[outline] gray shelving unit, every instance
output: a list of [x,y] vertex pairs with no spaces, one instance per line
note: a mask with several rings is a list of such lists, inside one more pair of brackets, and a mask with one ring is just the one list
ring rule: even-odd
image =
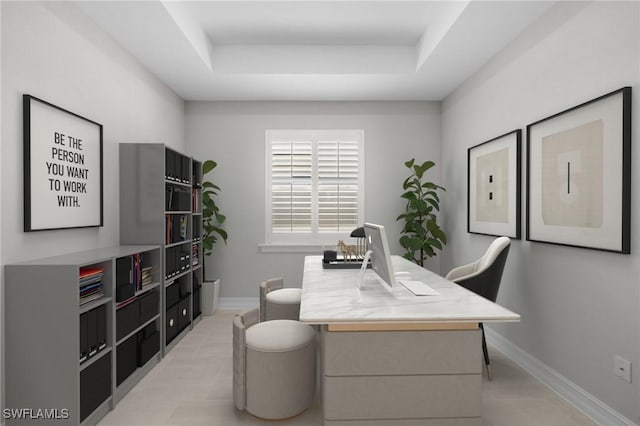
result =
[[[200,278],[199,265],[192,265],[192,255],[194,248],[198,250],[200,263],[202,259],[200,244],[192,240],[193,226],[201,223],[201,214],[197,212],[200,203],[194,203],[194,197],[201,189],[193,187],[194,166],[198,168],[199,163],[191,158],[159,143],[120,143],[120,242],[127,244],[156,244],[161,245],[165,270],[162,277],[161,318],[161,344],[164,354],[171,350],[193,327],[193,278]],[[180,259],[176,265],[176,256]],[[177,226],[181,230],[176,233]]]
[[202,294],[203,270],[202,265],[204,261],[202,241],[201,239],[203,230],[202,221],[202,163],[192,158],[192,190],[193,194],[192,211],[192,284],[193,291],[192,304],[193,325],[197,324],[202,319]]
[[[157,297],[150,302],[154,305],[154,309],[149,318],[139,317],[136,326],[129,329],[124,336],[119,337],[114,332],[115,338],[114,364],[115,368],[114,381],[115,385],[113,397],[114,406],[161,360],[162,355],[161,346],[161,340],[159,336],[155,336],[157,340],[157,349],[145,362],[137,362],[133,371],[126,370],[126,378],[119,384],[118,379],[120,367],[118,356],[119,348],[126,348],[128,343],[135,343],[136,351],[140,350],[141,341],[144,336],[144,330],[150,326],[159,334],[161,334],[162,324],[162,310],[161,301],[163,268],[161,247],[155,245],[152,250],[141,251],[143,262],[141,266],[151,265],[150,283],[135,290],[134,294],[136,299],[140,301],[152,296],[152,292],[157,292]],[[118,282],[119,273],[118,269],[120,260],[127,262],[131,260],[131,255],[118,256],[115,261],[116,270],[115,281],[116,285],[125,283]],[[115,320],[113,324],[113,329],[118,330],[118,312],[122,309],[127,309],[128,304],[120,308],[115,300]],[[143,307],[138,307],[140,313]]]
[[[113,407],[125,388],[116,388],[116,350],[115,263],[117,258],[145,252],[160,278],[161,255],[159,246],[118,246],[34,260],[5,266],[5,316],[6,407],[12,409],[29,409],[21,419],[14,418],[6,419],[7,424],[34,424],[85,425],[94,424]],[[106,346],[84,361],[80,360],[80,316],[104,306],[106,315],[103,329]],[[80,306],[80,271],[84,268],[99,268],[103,270],[102,281],[104,296]],[[142,375],[128,382],[129,387]],[[159,361],[159,352],[154,359]],[[150,360],[149,369],[154,362]],[[41,409],[51,410],[44,413]]]

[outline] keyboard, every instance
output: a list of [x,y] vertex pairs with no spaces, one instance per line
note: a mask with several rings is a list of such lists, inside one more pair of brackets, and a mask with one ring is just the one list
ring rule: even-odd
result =
[[398,280],[397,282],[403,286],[416,296],[435,296],[441,294],[426,284],[420,281],[404,280]]

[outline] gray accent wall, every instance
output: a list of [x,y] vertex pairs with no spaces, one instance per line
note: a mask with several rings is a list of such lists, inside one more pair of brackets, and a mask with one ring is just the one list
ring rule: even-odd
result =
[[[209,177],[222,188],[219,205],[223,213],[227,215],[228,245],[221,244],[216,247],[212,256],[205,258],[207,279],[221,278],[221,297],[258,297],[258,283],[270,277],[284,276],[286,287],[301,287],[304,255],[321,253],[320,247],[308,252],[282,253],[264,253],[259,246],[265,242],[265,129],[364,129],[365,149],[365,220],[383,224],[387,227],[391,251],[400,255],[402,251],[398,243],[400,224],[394,220],[405,209],[401,197],[402,183],[409,173],[403,162],[413,157],[423,161],[429,159],[440,162],[440,105],[434,102],[186,102],[187,151],[199,160],[215,159],[219,165]],[[427,175],[434,181],[439,181],[441,168],[439,164]],[[439,270],[439,256],[429,264],[435,271]]]
[[[59,254],[117,245],[119,241],[118,142],[163,142],[179,150],[184,149],[184,101],[144,68],[71,3],[57,2],[15,2],[1,1],[0,5],[1,15],[1,86],[2,90],[1,117],[2,122],[0,166],[2,193],[0,265]],[[104,153],[104,226],[99,228],[47,231],[23,233],[22,94],[30,94],[103,124]],[[4,285],[1,284],[2,299],[0,305],[4,304]]]
[[[474,260],[482,254],[491,241],[491,237],[466,233],[467,148],[517,128],[525,129],[527,124],[625,86],[633,87],[632,192],[631,256],[598,251],[522,241],[513,241],[497,302],[522,315],[521,323],[492,325],[493,329],[527,352],[631,420],[640,422],[640,260],[640,173],[639,125],[640,121],[640,2],[560,2],[442,103],[442,153],[443,183],[448,189],[444,209],[447,232],[451,240],[442,261],[443,270]],[[633,362],[633,383],[629,384],[614,376],[614,354]],[[523,236],[525,212],[525,179],[523,174]]]

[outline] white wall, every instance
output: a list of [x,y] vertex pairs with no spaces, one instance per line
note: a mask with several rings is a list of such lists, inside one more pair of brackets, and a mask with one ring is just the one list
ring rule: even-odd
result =
[[[222,187],[219,203],[223,213],[227,215],[228,245],[220,244],[206,261],[208,278],[220,277],[222,281],[221,297],[258,297],[258,282],[270,277],[284,276],[286,286],[301,286],[303,259],[307,253],[261,253],[257,245],[265,243],[265,129],[327,129],[334,128],[365,129],[365,217],[367,221],[382,223],[388,227],[391,250],[400,255],[402,251],[398,243],[400,224],[394,221],[405,207],[400,198],[403,180],[409,174],[403,162],[415,156],[420,161],[431,159],[437,162],[440,157],[440,112],[438,103],[420,102],[372,102],[368,103],[330,102],[186,102],[187,151],[200,160],[215,159],[219,164],[211,179]],[[440,170],[439,164],[428,177],[439,183]],[[430,265],[438,270],[439,256]]]
[[[3,46],[2,91],[3,116],[2,141],[3,229],[4,263],[8,263],[55,254],[117,244],[119,232],[118,193],[118,142],[164,142],[179,149],[184,148],[184,102],[121,49],[90,20],[69,3],[3,2],[2,39]],[[103,228],[23,233],[22,148],[22,95],[28,93],[103,124],[104,152],[104,224]]]
[[[180,150],[184,149],[184,102],[138,63],[70,3],[1,2],[1,42],[2,133],[0,165],[1,179],[1,228],[0,265],[65,253],[115,245],[119,243],[118,142],[164,142]],[[30,94],[103,124],[104,152],[104,226],[100,228],[23,233],[22,94]]]
[[[0,203],[0,348],[4,349],[4,268],[2,260],[2,225],[2,206]],[[4,377],[5,366],[4,365],[4,350],[0,356],[0,407],[4,407],[5,384]],[[3,62],[2,59],[2,35],[0,30],[0,69],[1,71]],[[2,162],[0,158],[0,200],[2,200],[2,186],[1,182],[2,170]],[[2,102],[0,102],[0,129],[3,129],[2,122]],[[0,2],[0,29],[1,31],[2,15],[2,5]],[[2,92],[2,82],[0,77],[0,95]]]
[[[520,323],[495,326],[495,330],[520,347],[628,418],[638,422],[640,418],[640,341],[640,240],[637,233],[640,228],[640,175],[637,166],[640,162],[638,127],[640,123],[640,14],[638,2],[615,3],[611,2],[581,3],[568,2],[559,4],[442,103],[442,149],[443,183],[448,189],[445,207],[446,229],[451,240],[443,259],[443,269],[467,262],[479,256],[490,242],[490,237],[468,234],[466,230],[466,152],[467,148],[516,128],[524,128],[530,123],[626,85],[633,86],[633,126],[632,219],[631,256],[522,241],[513,242],[497,302],[523,315]],[[613,359],[615,353],[633,362],[633,385],[614,377]],[[523,176],[523,222],[525,211],[525,189]]]

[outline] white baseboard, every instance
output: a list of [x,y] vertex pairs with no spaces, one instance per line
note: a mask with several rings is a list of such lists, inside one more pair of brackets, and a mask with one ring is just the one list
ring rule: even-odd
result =
[[259,297],[221,297],[218,304],[218,308],[225,309],[249,309],[253,308],[258,307],[259,303]]
[[612,426],[618,425],[625,426],[637,426],[637,424],[612,408],[562,375],[494,331],[485,326],[486,337],[490,344],[503,353],[526,371],[588,416],[598,424]]

